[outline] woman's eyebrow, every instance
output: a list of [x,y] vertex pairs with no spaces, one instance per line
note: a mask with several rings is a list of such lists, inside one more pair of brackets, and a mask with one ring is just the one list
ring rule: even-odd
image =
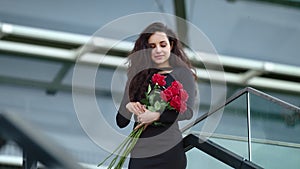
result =
[[[166,43],[166,41],[160,41],[159,44],[162,43]],[[155,45],[157,43],[148,43],[149,45],[154,44]]]

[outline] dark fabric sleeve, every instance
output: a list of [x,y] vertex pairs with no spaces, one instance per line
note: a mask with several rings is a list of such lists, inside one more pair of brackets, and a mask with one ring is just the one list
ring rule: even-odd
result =
[[127,110],[126,108],[126,104],[129,103],[128,86],[128,85],[127,83],[125,89],[124,93],[120,106],[118,110],[118,112],[116,116],[116,122],[119,127],[122,128],[126,127],[130,122],[131,116],[132,118],[132,113]]
[[161,114],[160,118],[159,122],[160,121],[163,123],[172,123],[176,120],[188,120],[192,118],[193,114],[193,109],[195,98],[195,93],[196,91],[195,86],[196,88],[194,77],[191,71],[185,68],[177,68],[173,70],[172,74],[174,77],[174,79],[182,83],[184,88],[187,92],[189,96],[187,103],[187,109],[185,112],[181,113],[179,113],[173,110],[166,110]]

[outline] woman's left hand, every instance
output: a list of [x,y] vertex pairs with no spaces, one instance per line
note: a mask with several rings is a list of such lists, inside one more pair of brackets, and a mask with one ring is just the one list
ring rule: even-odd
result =
[[153,112],[146,109],[145,112],[137,116],[138,120],[141,123],[134,128],[137,129],[143,126],[144,125],[145,125],[145,129],[149,124],[153,123],[153,122],[158,120],[160,116],[160,113],[158,112]]

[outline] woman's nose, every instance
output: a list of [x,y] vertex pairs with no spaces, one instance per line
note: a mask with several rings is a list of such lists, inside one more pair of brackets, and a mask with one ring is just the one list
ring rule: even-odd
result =
[[156,54],[157,53],[160,53],[162,50],[160,46],[157,46],[155,49]]

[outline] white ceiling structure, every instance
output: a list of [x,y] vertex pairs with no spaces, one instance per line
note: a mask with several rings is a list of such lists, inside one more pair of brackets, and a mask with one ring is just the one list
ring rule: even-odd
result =
[[[184,1],[148,1],[142,4],[137,2],[128,3],[123,1],[92,1],[88,3],[76,1],[42,1],[32,0],[23,2],[0,0],[0,30],[1,34],[0,41],[0,77],[0,82],[48,88],[53,88],[57,90],[70,90],[70,86],[61,83],[75,62],[82,46],[87,43],[93,33],[102,26],[120,17],[140,12],[164,12],[177,15],[186,19],[201,29],[211,41],[215,47],[225,72],[217,70],[209,70],[212,74],[208,75],[206,69],[200,64],[217,64],[210,53],[203,51],[196,51],[201,57],[201,61],[191,53],[189,55],[197,68],[200,80],[218,80],[219,75],[225,75],[226,83],[244,86],[250,86],[284,92],[300,94],[300,63],[297,58],[300,52],[299,46],[300,42],[300,11],[296,2],[292,8],[282,3],[276,4],[264,1],[230,1],[210,0],[194,1],[190,0]],[[133,44],[129,41],[124,41],[115,47],[102,63],[114,67],[120,64],[127,52],[131,50]],[[84,57],[86,63],[97,64],[95,57],[101,57],[103,53],[93,52],[91,57]],[[108,48],[116,40],[102,37],[105,43],[96,44],[103,49]],[[116,28],[111,32],[125,32],[133,26],[129,24],[122,28]],[[188,33],[187,38],[192,42],[194,37]],[[80,10],[85,11],[80,14]],[[115,6],[116,2],[120,4]]]

